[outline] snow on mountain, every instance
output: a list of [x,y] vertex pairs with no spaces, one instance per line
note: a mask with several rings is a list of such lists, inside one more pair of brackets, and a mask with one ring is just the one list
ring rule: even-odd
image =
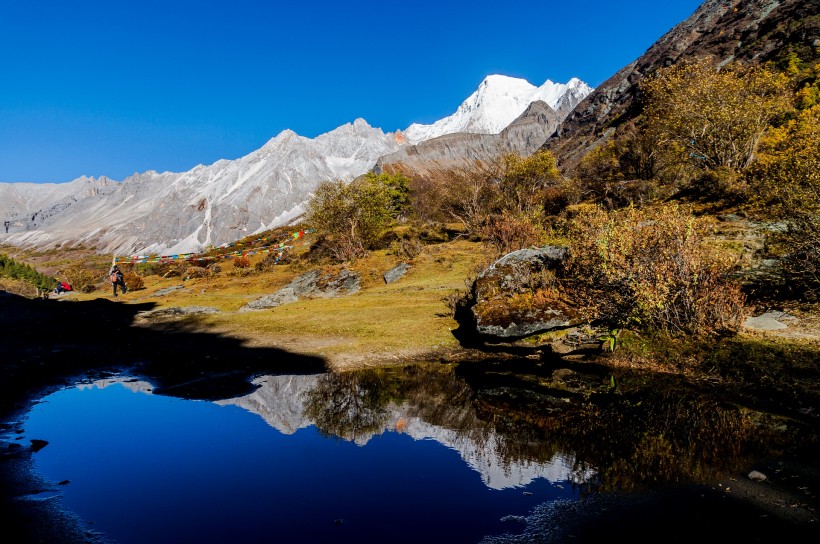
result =
[[593,89],[575,77],[565,84],[555,83],[548,80],[538,88],[523,79],[500,75],[490,75],[484,79],[477,89],[460,105],[455,113],[429,125],[413,124],[403,132],[409,143],[414,144],[440,136],[459,132],[494,134],[499,133],[523,113],[532,102],[541,100],[557,111],[567,100],[572,100],[574,105],[590,93]]
[[[44,185],[26,188],[18,194],[13,187],[5,187],[13,198],[4,198],[0,204],[0,216],[15,217],[14,225],[6,236],[1,229],[0,234],[7,243],[42,247],[51,243],[67,241],[93,243],[100,251],[118,253],[184,253],[197,251],[208,245],[217,246],[272,227],[282,225],[301,213],[313,190],[323,181],[341,179],[349,181],[371,169],[379,157],[397,149],[395,136],[358,119],[312,139],[303,137],[290,130],[285,130],[253,153],[235,160],[221,160],[209,166],[200,165],[185,173],[159,173],[152,171],[134,175],[95,196],[71,202],[57,214],[40,214],[39,210],[51,204],[58,189]],[[34,222],[25,220],[32,213],[42,215],[42,221]],[[8,206],[9,202],[21,203],[15,208]],[[26,209],[26,217],[16,211]]]
[[59,243],[95,245],[99,252],[119,254],[145,253],[166,254],[197,252],[210,245],[217,246],[265,230],[290,223],[302,214],[314,190],[321,182],[340,179],[349,181],[375,168],[378,159],[417,142],[456,132],[498,134],[536,101],[543,101],[563,116],[592,90],[576,78],[564,85],[548,81],[538,88],[521,79],[497,75],[488,76],[476,91],[450,116],[431,125],[411,125],[406,132],[386,133],[360,118],[310,140],[286,129],[257,150],[236,160],[221,160],[207,166],[201,165],[182,173],[148,171],[132,175],[120,183],[106,178],[82,178],[62,184],[0,183],[0,243],[43,248]]

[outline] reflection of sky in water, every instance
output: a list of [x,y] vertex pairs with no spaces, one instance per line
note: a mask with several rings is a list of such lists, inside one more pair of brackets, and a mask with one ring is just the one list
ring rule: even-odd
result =
[[71,480],[62,490],[65,505],[119,542],[247,542],[261,540],[283,542],[476,542],[483,535],[521,530],[512,522],[501,522],[502,517],[527,515],[537,503],[574,496],[571,486],[537,478],[523,488],[489,489],[475,469],[467,465],[455,450],[432,440],[414,440],[411,434],[390,429],[367,440],[364,445],[323,436],[312,426],[300,426],[287,435],[270,426],[264,419],[236,406],[142,394],[139,382],[103,388],[68,389],[51,395],[33,409],[26,424],[27,437],[47,440],[50,444],[34,456],[41,473],[52,481]]

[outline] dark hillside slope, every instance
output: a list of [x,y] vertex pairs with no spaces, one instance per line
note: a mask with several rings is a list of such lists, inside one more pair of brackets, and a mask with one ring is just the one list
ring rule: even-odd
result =
[[598,142],[611,136],[617,126],[635,117],[639,112],[637,100],[639,83],[658,69],[683,60],[710,55],[718,65],[736,61],[747,63],[784,62],[790,53],[795,53],[803,60],[820,59],[820,0],[707,0],[688,18],[664,35],[640,57],[622,69],[602,84],[579,104],[542,147],[555,153],[564,171],[571,171],[586,152]]

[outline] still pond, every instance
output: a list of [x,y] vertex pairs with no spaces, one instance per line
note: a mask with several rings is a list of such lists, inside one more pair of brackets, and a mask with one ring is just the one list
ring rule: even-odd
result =
[[616,383],[613,377],[571,369],[556,370],[532,361],[453,365],[421,364],[340,374],[259,376],[251,395],[212,402],[152,394],[152,384],[126,375],[82,382],[44,397],[27,416],[24,439],[46,440],[49,444],[34,455],[37,471],[56,485],[61,502],[107,538],[118,543],[245,542],[434,542],[468,543],[491,542],[531,530],[533,511],[547,503],[577,500],[581,495],[646,485],[713,476],[761,447],[761,441],[749,438],[750,415],[693,392],[647,384]]

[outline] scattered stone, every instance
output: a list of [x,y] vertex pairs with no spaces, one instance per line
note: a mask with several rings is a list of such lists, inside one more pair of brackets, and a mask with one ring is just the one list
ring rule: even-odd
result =
[[500,517],[500,521],[505,522],[514,522],[526,524],[526,518],[525,516],[513,515],[508,515],[501,518]]
[[394,282],[403,277],[410,268],[409,264],[403,262],[397,265],[386,272],[385,272],[383,276],[384,280],[387,284]]
[[753,470],[748,474],[748,478],[754,481],[763,481],[767,480],[767,476],[764,474],[756,470]]
[[171,293],[186,288],[179,284],[178,286],[173,286],[161,289],[155,292],[152,296],[164,296]]
[[69,484],[70,482],[70,480],[63,480],[57,483],[59,484],[56,485],[60,485],[60,486]]
[[331,278],[322,286],[322,282],[325,278],[320,278],[320,282],[317,286],[318,296],[325,297],[331,297],[354,294],[360,291],[360,276],[356,273],[343,268],[335,278]]
[[272,294],[264,296],[243,306],[239,311],[243,312],[252,310],[256,310],[272,308],[282,305],[298,301],[298,297],[295,293],[294,288],[290,286],[287,286]]
[[162,308],[154,310],[138,312],[135,317],[147,319],[151,318],[170,317],[176,317],[186,315],[197,315],[215,313],[219,312],[218,308],[201,306],[191,306],[187,307],[174,307]]
[[769,311],[759,316],[747,318],[743,325],[745,327],[758,330],[780,330],[788,327],[789,326],[782,321],[797,321],[797,318],[784,312],[776,311]]

